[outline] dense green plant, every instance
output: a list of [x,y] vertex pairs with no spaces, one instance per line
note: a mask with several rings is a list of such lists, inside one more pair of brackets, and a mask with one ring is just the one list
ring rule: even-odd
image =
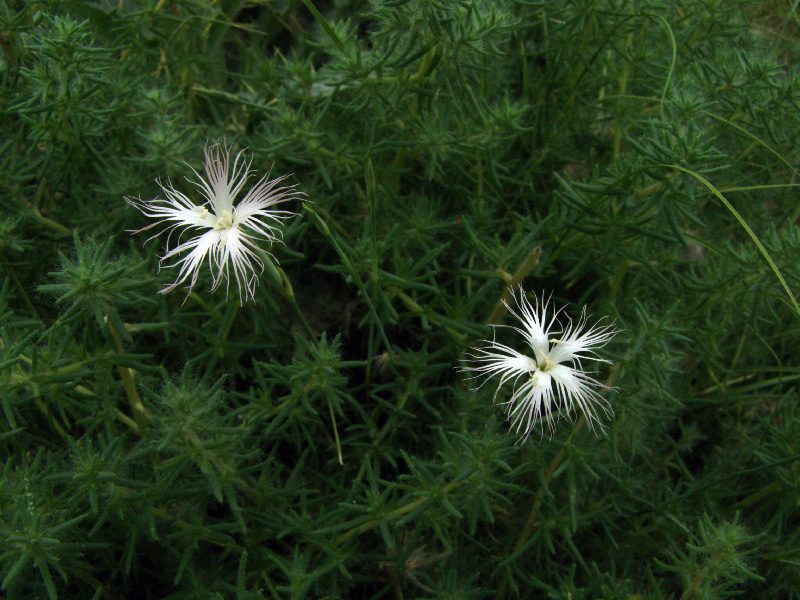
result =
[[[0,587],[7,598],[679,598],[800,598],[797,503],[800,418],[798,413],[800,249],[797,150],[800,146],[799,19],[795,3],[643,0],[432,0],[364,1],[10,0],[0,4],[0,418]],[[287,174],[307,200],[285,208],[299,214],[288,222],[251,302],[240,303],[236,290],[210,292],[213,277],[204,266],[191,293],[157,294],[176,279],[175,269],[157,267],[166,240],[127,233],[151,224],[123,198],[154,199],[169,181],[199,205],[203,198],[183,179],[202,171],[202,148],[214,140],[251,155],[257,176]],[[487,324],[515,324],[500,301],[520,284],[579,318],[582,306],[620,331],[599,353],[608,363],[587,363],[614,413],[593,435],[579,416],[518,443],[490,384],[477,389],[458,368],[469,364],[469,349],[493,335]],[[518,343],[500,327],[496,340]]]

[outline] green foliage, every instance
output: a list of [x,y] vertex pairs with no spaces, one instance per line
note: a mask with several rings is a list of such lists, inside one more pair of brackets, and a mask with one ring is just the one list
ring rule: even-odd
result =
[[[797,514],[800,246],[797,164],[800,145],[800,31],[796,6],[777,2],[572,0],[220,1],[12,1],[0,3],[0,431],[0,588],[7,598],[617,598],[800,598],[800,544]],[[191,293],[158,294],[178,276],[163,257],[165,239],[128,234],[153,224],[122,199],[164,197],[155,181],[172,182],[196,203],[201,194],[180,180],[202,170],[203,145],[215,139],[252,156],[256,175],[286,175],[309,202],[280,205],[293,212],[268,268],[252,302],[240,306],[236,290],[214,292],[206,265]],[[460,372],[470,347],[491,335],[486,322],[513,324],[499,300],[518,282],[578,318],[582,307],[620,330],[599,356],[609,362],[585,363],[614,412],[601,435],[561,419],[553,437],[531,435],[523,444],[509,432],[490,385],[478,388]],[[171,247],[194,233],[171,231]]]
[[684,598],[696,597],[705,599],[727,597],[736,585],[748,579],[760,580],[764,579],[752,571],[748,559],[754,552],[754,547],[747,547],[761,536],[748,536],[743,527],[738,524],[738,514],[733,521],[714,526],[706,514],[699,524],[696,543],[687,544],[687,553],[677,545],[669,552],[675,564],[662,566],[668,569],[681,573],[684,579]]
[[65,323],[74,323],[79,326],[86,326],[86,316],[93,315],[99,328],[105,329],[105,322],[110,319],[117,331],[127,333],[117,313],[117,307],[130,308],[138,303],[154,305],[154,301],[132,293],[143,286],[142,282],[127,276],[141,267],[141,262],[137,265],[125,258],[114,260],[109,257],[114,239],[110,238],[100,246],[90,238],[85,246],[75,232],[74,237],[77,256],[74,261],[60,254],[61,270],[48,274],[61,283],[40,285],[38,291],[56,296],[56,305],[68,302],[69,308],[61,314],[60,320]]

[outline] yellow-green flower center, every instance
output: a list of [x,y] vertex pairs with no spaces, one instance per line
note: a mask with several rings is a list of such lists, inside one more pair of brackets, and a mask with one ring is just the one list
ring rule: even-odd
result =
[[222,211],[222,214],[217,219],[216,223],[214,227],[215,230],[224,230],[228,229],[232,226],[233,222],[231,213],[227,211]]
[[552,369],[556,364],[548,357],[543,360],[539,362],[538,367],[542,372],[546,372]]

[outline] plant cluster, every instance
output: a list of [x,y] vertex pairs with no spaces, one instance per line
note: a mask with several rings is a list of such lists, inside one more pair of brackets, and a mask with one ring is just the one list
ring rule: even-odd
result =
[[800,17],[794,3],[709,0],[395,0],[216,0],[9,0],[0,4],[0,588],[6,598],[554,598],[800,598],[798,519],[800,291],[800,170]]

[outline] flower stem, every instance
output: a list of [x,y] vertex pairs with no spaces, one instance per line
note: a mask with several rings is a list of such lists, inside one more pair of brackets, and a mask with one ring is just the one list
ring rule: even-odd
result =
[[[143,434],[149,415],[137,392],[133,377],[133,371],[130,369],[121,365],[116,365],[132,410],[136,424],[135,433],[141,436]],[[108,322],[108,327],[117,347],[117,352],[122,353],[124,349],[122,343],[121,337],[109,319]]]
[[447,331],[455,340],[460,341],[466,340],[466,335],[460,333],[453,328],[442,322],[440,317],[428,309],[422,307],[400,289],[392,285],[386,285],[387,289],[400,299],[410,310],[424,319],[426,319],[434,325]]
[[495,306],[486,323],[488,325],[495,324],[500,320],[506,309],[506,304],[511,297],[514,289],[539,263],[539,258],[542,250],[541,246],[537,246],[531,252],[520,267],[508,281],[501,298]]
[[338,455],[339,464],[343,466],[343,459],[339,436],[336,421],[334,410],[331,402],[329,397],[327,401],[331,417],[337,449]]
[[297,304],[291,283],[283,270],[277,266],[272,258],[264,253],[260,253],[264,266],[264,271],[270,284],[280,295],[292,310],[295,316],[301,324],[305,332],[309,339],[315,339],[316,336],[304,316],[302,312]]

